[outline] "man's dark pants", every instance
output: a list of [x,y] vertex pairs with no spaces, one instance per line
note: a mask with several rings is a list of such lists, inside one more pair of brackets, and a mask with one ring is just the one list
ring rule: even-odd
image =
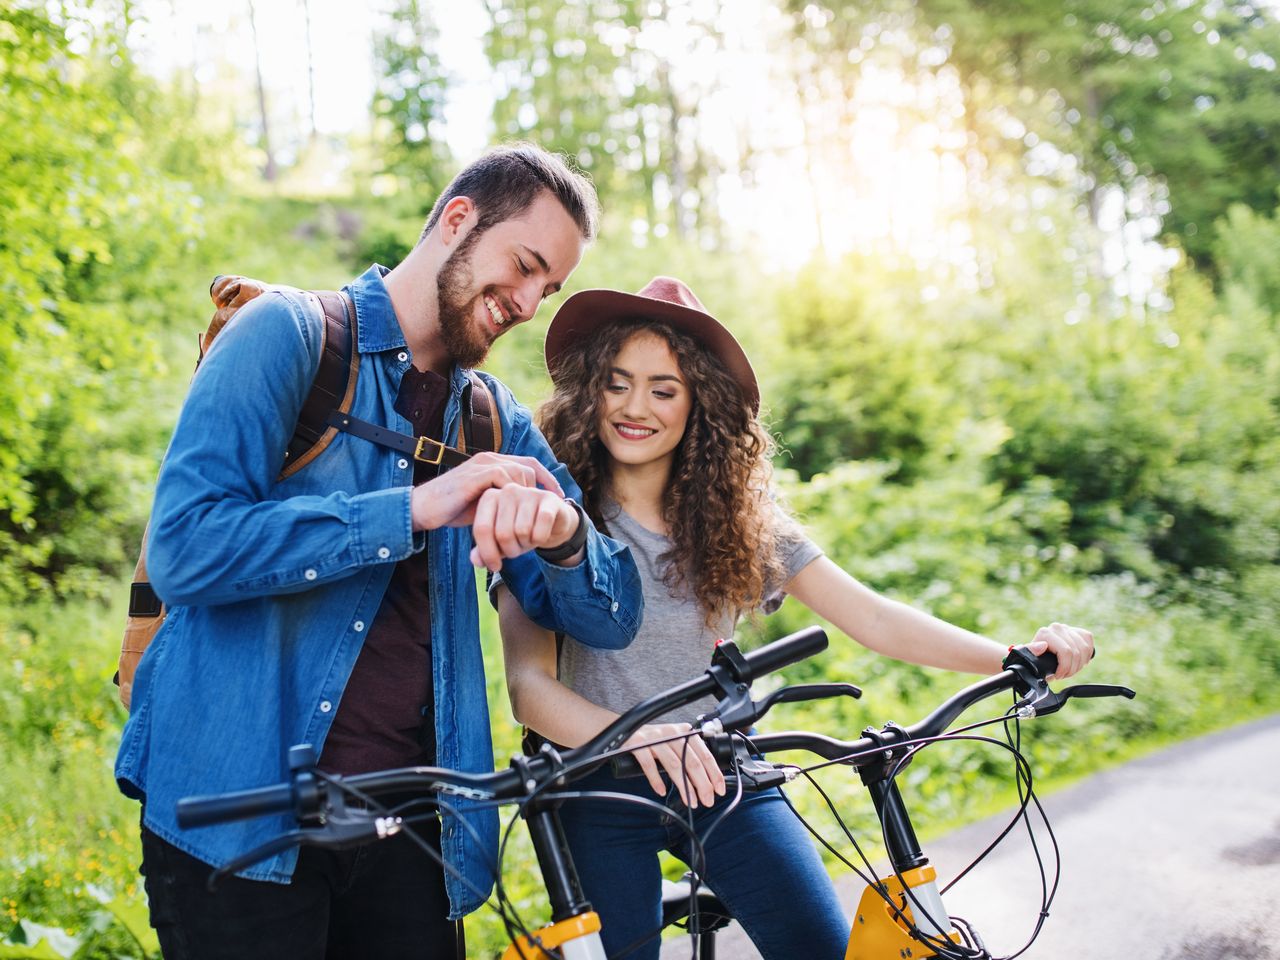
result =
[[[300,853],[292,884],[282,884],[229,877],[211,894],[205,887],[211,868],[142,827],[143,873],[152,919],[166,960],[277,960],[337,960],[341,958],[452,960],[465,957],[461,922],[447,921],[448,905],[442,869],[408,837],[401,835],[350,850],[329,851],[306,847]],[[431,820],[417,831],[435,849],[439,849],[439,821]]]

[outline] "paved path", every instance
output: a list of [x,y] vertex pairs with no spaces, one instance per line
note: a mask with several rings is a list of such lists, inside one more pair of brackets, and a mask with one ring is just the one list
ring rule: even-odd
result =
[[[1040,960],[1280,960],[1280,715],[1183,743],[1109,771],[1043,799],[1062,853],[1062,878],[1052,912],[1038,940],[1023,957]],[[1038,905],[1038,876],[1026,843],[1012,836],[947,896],[949,912],[972,920],[996,955],[1006,955],[1025,943]],[[947,865],[965,863],[997,833],[1007,816],[969,826],[927,846],[944,879],[952,874]],[[718,960],[754,960],[760,956],[735,924],[719,936]],[[689,957],[691,950],[687,939],[663,943],[662,960]],[[837,881],[846,909],[851,912],[858,893],[847,876]]]

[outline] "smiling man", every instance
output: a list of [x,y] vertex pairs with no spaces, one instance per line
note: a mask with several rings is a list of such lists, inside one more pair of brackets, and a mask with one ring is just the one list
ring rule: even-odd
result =
[[[479,634],[474,566],[498,570],[531,618],[553,630],[569,628],[609,649],[630,643],[642,613],[638,578],[628,549],[599,534],[574,501],[579,491],[510,391],[485,374],[501,425],[501,453],[481,453],[446,471],[344,431],[307,467],[282,477],[287,445],[320,363],[325,321],[313,299],[297,291],[276,290],[245,305],[219,335],[194,378],[158,481],[146,565],[169,615],[139,665],[115,773],[123,791],[142,800],[142,872],[165,957],[453,957],[463,955],[460,919],[488,896],[498,825],[492,810],[471,810],[420,829],[442,850],[447,874],[403,835],[352,851],[291,850],[266,859],[209,894],[204,887],[211,865],[219,865],[289,829],[287,817],[182,831],[175,822],[177,799],[276,783],[287,777],[286,752],[293,743],[315,744],[321,770],[340,774],[424,764],[487,772],[493,763]],[[554,156],[524,145],[494,149],[464,170],[436,202],[418,244],[394,270],[375,265],[345,288],[354,307],[358,374],[351,415],[385,431],[446,441],[456,436],[469,377],[498,337],[528,318],[573,272],[596,228],[596,199],[591,184]]]

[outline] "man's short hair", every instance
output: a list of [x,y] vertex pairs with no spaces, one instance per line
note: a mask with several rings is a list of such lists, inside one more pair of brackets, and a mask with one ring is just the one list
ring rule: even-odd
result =
[[593,184],[586,176],[570,168],[562,157],[529,143],[517,143],[493,148],[469,165],[454,178],[437,199],[428,217],[419,242],[428,234],[437,223],[446,204],[455,197],[464,196],[472,200],[478,212],[477,231],[482,232],[495,224],[518,217],[532,205],[542,190],[547,190],[558,200],[576,223],[584,239],[589,242],[594,239],[599,215],[599,204]]

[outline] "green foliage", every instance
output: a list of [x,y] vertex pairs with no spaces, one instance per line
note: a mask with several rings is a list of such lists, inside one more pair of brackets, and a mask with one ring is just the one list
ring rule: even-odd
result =
[[127,413],[158,362],[151,342],[139,330],[166,301],[164,278],[194,233],[198,215],[196,199],[186,187],[155,169],[142,149],[139,127],[110,89],[92,82],[95,64],[71,52],[62,28],[39,11],[7,8],[0,13],[0,117],[7,131],[0,155],[0,361],[0,597],[17,597],[49,590],[62,594],[92,592],[100,574],[117,568],[126,557],[122,544],[135,530],[138,515],[130,497],[142,468],[133,453],[133,424]]
[[486,38],[486,51],[498,77],[499,92],[492,117],[499,139],[527,139],[572,158],[594,181],[605,207],[630,229],[684,237],[700,226],[716,227],[716,158],[693,137],[700,99],[713,91],[710,82],[684,77],[677,83],[667,50],[675,27],[685,42],[710,55],[720,44],[721,31],[711,16],[705,21],[682,4],[633,0],[487,0],[493,25]]
[[918,6],[930,27],[948,26],[952,55],[962,73],[977,74],[1008,92],[1002,103],[1040,137],[1079,152],[1096,184],[1134,185],[1142,176],[1156,175],[1167,187],[1169,202],[1162,227],[1202,263],[1207,263],[1213,240],[1212,224],[1237,202],[1263,212],[1271,210],[1280,168],[1274,101],[1279,81],[1274,66],[1280,51],[1280,26],[1271,12],[1244,4],[1191,3],[1148,5],[1121,5],[1089,0],[1064,7],[1016,2],[971,3],[966,0],[931,0]]
[[0,910],[10,924],[21,922],[27,947],[36,947],[41,923],[71,939],[45,938],[47,947],[61,957],[151,956],[157,952],[153,934],[139,912],[143,902],[137,873],[137,806],[114,790],[112,767],[124,714],[111,683],[124,613],[121,601],[109,607],[81,600],[68,604],[31,600],[20,610],[0,608],[0,654],[6,676],[0,687],[0,737],[8,745],[0,760],[0,836],[5,837],[0,854]]
[[443,120],[447,80],[438,63],[439,31],[425,4],[415,0],[401,0],[391,9],[387,25],[374,41],[375,70],[379,78],[373,104],[374,114],[390,129],[382,148],[383,170],[404,180],[413,190],[434,195],[444,188],[449,179],[450,155],[444,139]]
[[1224,289],[1233,297],[1247,296],[1256,307],[1265,310],[1272,318],[1280,317],[1280,264],[1273,252],[1280,248],[1280,222],[1274,214],[1266,216],[1243,205],[1231,206],[1215,233],[1216,244],[1213,254]]
[[[500,135],[520,134],[571,154],[596,177],[607,206],[603,232],[566,291],[500,343],[488,367],[533,406],[549,389],[540,354],[545,325],[568,292],[597,285],[636,291],[654,275],[678,273],[743,340],[762,382],[785,496],[832,558],[872,587],[1009,643],[1053,619],[1089,625],[1101,649],[1090,678],[1130,683],[1139,700],[1084,704],[1024,727],[1024,745],[1041,780],[1056,783],[1172,740],[1276,709],[1280,653],[1272,635],[1280,616],[1280,281],[1272,72],[1249,57],[1276,48],[1270,14],[1196,4],[1143,8],[942,2],[869,6],[799,4],[795,75],[842,96],[831,116],[842,117],[859,76],[847,54],[866,40],[921,56],[936,44],[965,89],[969,186],[977,198],[962,263],[916,265],[877,252],[779,275],[750,255],[678,236],[681,214],[711,217],[714,172],[688,132],[698,113],[648,44],[665,29],[661,5],[493,2],[489,51],[504,89],[493,117]],[[154,470],[183,394],[214,273],[237,272],[303,287],[334,288],[374,261],[393,266],[415,241],[448,158],[435,150],[443,81],[432,60],[433,31],[419,4],[402,3],[378,61],[388,79],[378,102],[402,188],[393,197],[268,195],[235,175],[241,152],[202,118],[191,92],[157,85],[133,66],[126,43],[131,5],[106,1],[89,17],[32,4],[0,11],[0,423],[0,743],[0,896],[5,956],[144,956],[155,952],[137,876],[136,808],[110,782],[122,713],[109,680],[118,644],[124,569],[138,540]],[[1175,270],[1149,310],[1119,310],[1117,293],[1084,265],[1096,242],[1076,202],[1107,182],[1162,193],[1147,174],[1165,177],[1171,212],[1165,226],[1198,259]],[[849,680],[867,688],[864,700],[785,705],[772,723],[850,737],[869,724],[914,719],[966,679],[887,660],[834,633],[830,651],[786,671],[789,680]],[[991,746],[952,744],[925,751],[903,775],[904,789],[937,813],[925,833],[1011,802],[1009,759]],[[498,763],[519,749],[504,693],[493,614],[484,609],[484,642]],[[507,890],[531,924],[544,919],[545,899],[519,826],[506,867]],[[1024,131],[1076,154],[1086,179],[1027,177]],[[823,780],[863,837],[878,833],[858,783],[832,770]],[[741,630],[748,643],[794,631],[814,618],[795,602]],[[497,920],[481,914],[468,923],[473,947],[489,955],[504,942]],[[816,794],[795,787],[801,808],[821,821]],[[110,591],[112,609],[86,599]]]
[[894,464],[888,475],[905,481],[919,475],[925,459],[957,429],[966,409],[956,403],[945,382],[954,375],[953,348],[961,334],[920,310],[920,277],[910,270],[886,270],[884,261],[851,257],[837,265],[817,263],[782,283],[774,298],[779,319],[778,341],[774,346],[783,362],[772,366],[766,391],[771,419],[780,432],[785,462],[805,479],[847,460],[870,459]]

